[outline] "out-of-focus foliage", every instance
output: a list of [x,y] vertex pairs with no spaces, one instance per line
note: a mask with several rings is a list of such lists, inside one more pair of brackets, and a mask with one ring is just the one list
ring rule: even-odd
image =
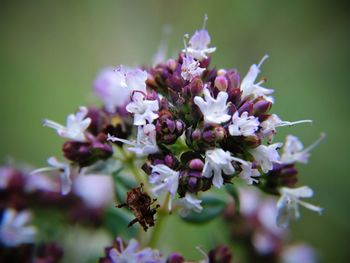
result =
[[[163,24],[170,24],[173,28],[169,43],[169,55],[176,54],[175,49],[182,45],[183,33],[192,33],[201,23],[204,12],[209,16],[208,28],[214,45],[219,50],[213,58],[213,65],[224,67],[236,67],[243,74],[267,52],[271,57],[263,66],[263,75],[268,77],[267,87],[274,88],[277,103],[274,107],[281,117],[287,120],[314,119],[314,126],[302,125],[280,131],[281,139],[291,130],[306,143],[311,142],[323,131],[327,133],[327,140],[313,152],[309,165],[301,168],[300,179],[306,185],[311,184],[316,192],[316,199],[325,209],[324,215],[318,218],[305,211],[302,221],[294,223],[292,228],[293,238],[306,240],[318,249],[323,262],[346,262],[349,254],[340,244],[350,237],[348,220],[350,213],[346,206],[350,180],[347,174],[346,164],[349,145],[346,133],[349,128],[347,102],[350,94],[348,86],[350,82],[349,65],[350,52],[349,45],[349,7],[345,1],[243,1],[196,1],[86,1],[63,2],[43,1],[1,1],[0,6],[0,72],[1,94],[0,98],[1,142],[0,156],[3,160],[7,156],[42,166],[47,156],[58,155],[62,140],[52,135],[52,130],[41,128],[40,121],[45,117],[62,122],[67,114],[74,111],[77,105],[84,105],[94,102],[90,86],[96,74],[103,66],[124,64],[133,65],[151,63],[151,58],[160,42]],[[216,230],[220,220],[210,222],[198,236],[198,226],[183,224],[175,217],[171,217],[166,223],[162,237],[172,237],[172,247],[160,247],[162,251],[180,250],[185,254],[197,258],[198,254],[193,248],[198,244],[203,244],[204,248],[211,246],[210,240],[225,239],[224,235]]]

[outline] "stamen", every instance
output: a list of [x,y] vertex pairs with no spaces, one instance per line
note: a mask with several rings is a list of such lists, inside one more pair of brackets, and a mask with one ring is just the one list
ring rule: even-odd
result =
[[265,54],[258,64],[257,67],[260,68],[260,67],[269,56],[266,54]]
[[46,119],[45,118],[42,122],[42,125],[45,127],[54,128],[52,129],[58,130],[65,129],[65,127],[60,124],[50,120]]
[[317,140],[312,144],[306,148],[301,152],[306,153],[310,151],[320,144],[324,139],[325,139],[326,135],[325,133],[321,133],[320,138]]
[[187,43],[187,39],[189,38],[189,34],[185,33],[187,34],[184,34],[183,39],[185,48],[185,52],[187,56],[187,48],[188,50]]
[[40,173],[49,171],[53,171],[57,170],[58,171],[59,169],[55,167],[46,167],[42,168],[39,168],[30,172],[30,175],[32,175]]
[[301,205],[310,210],[318,213],[321,215],[323,211],[323,208],[320,207],[306,202],[302,201],[298,199],[297,198],[297,202]]
[[118,141],[128,145],[135,146],[137,146],[137,144],[133,142],[123,139],[113,136],[108,133],[107,135],[107,139],[105,140],[114,142],[117,141]]
[[208,253],[204,253],[206,252],[199,246],[197,246],[196,248],[205,258],[207,263],[208,261],[209,263],[209,258],[207,254]]
[[205,14],[204,17],[202,29],[204,30],[206,27],[207,22],[208,18],[207,14]]
[[293,122],[287,121],[282,121],[281,123],[276,125],[275,127],[293,126],[294,125],[302,123],[311,123],[314,121],[310,120],[300,120],[298,121]]

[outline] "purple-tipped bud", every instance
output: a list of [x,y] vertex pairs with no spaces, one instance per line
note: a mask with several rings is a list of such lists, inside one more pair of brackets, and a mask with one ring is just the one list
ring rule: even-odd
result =
[[106,142],[106,136],[102,133],[96,138],[91,136],[88,142],[68,141],[63,145],[64,156],[68,159],[78,164],[82,167],[90,165],[101,159],[104,160],[109,158],[113,154],[113,150],[111,145]]
[[167,263],[184,263],[185,261],[185,260],[182,256],[181,254],[175,252],[170,255],[169,256],[166,262]]
[[224,76],[217,76],[215,80],[215,87],[220,91],[227,91],[228,86],[228,82],[226,77]]
[[248,112],[249,115],[252,115],[253,111],[253,103],[249,102],[251,101],[246,101],[238,110],[240,115],[244,112]]
[[266,114],[271,108],[272,107],[272,103],[270,101],[262,100],[257,101],[259,102],[254,103],[253,110],[254,108],[254,115],[257,116],[262,114]]
[[173,116],[170,112],[166,110],[162,110],[159,114],[159,118],[157,120],[156,125],[157,137],[157,141],[158,141],[165,144],[172,144],[176,141],[179,136],[181,136],[184,130],[184,124],[179,120],[174,120]]
[[191,160],[188,165],[190,169],[201,171],[202,171],[202,170],[204,166],[204,164],[202,160],[197,158],[192,160]]
[[223,245],[221,245],[210,251],[209,252],[208,254],[209,260],[210,263],[231,263],[232,261],[233,256],[229,248]]

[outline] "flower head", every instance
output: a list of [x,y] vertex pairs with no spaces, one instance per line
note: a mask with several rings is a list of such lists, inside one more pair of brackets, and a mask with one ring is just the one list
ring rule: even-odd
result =
[[170,212],[172,208],[172,199],[174,199],[178,188],[179,180],[179,172],[175,171],[171,169],[167,166],[163,164],[159,164],[152,167],[152,173],[149,179],[150,183],[154,185],[156,185],[152,188],[152,192],[155,196],[159,196],[159,194],[163,192],[167,192],[170,194],[171,198],[169,198],[168,209]]
[[273,163],[278,162],[279,162],[280,157],[277,151],[277,149],[281,147],[284,144],[280,143],[276,143],[268,146],[263,145],[259,145],[257,148],[250,150],[250,152],[253,156],[257,163],[257,164],[261,165],[262,171],[265,173],[273,169]]
[[287,121],[283,121],[275,114],[273,114],[270,116],[264,121],[260,123],[262,135],[266,137],[271,141],[276,132],[276,128],[279,127],[287,126],[291,126],[302,123],[312,123],[312,120],[301,120],[293,122]]
[[17,246],[24,243],[33,243],[35,240],[36,232],[36,228],[32,226],[28,226],[28,224],[31,220],[31,216],[30,212],[26,211],[22,211],[18,213],[14,210],[9,208],[4,210],[0,227],[0,242],[6,246],[11,247]]
[[154,122],[152,121],[158,118],[159,116],[158,114],[153,112],[160,110],[159,109],[159,104],[157,100],[149,100],[145,99],[145,95],[143,93],[139,92],[134,92],[132,99],[132,100],[133,101],[126,105],[126,110],[129,112],[134,114],[134,125],[140,126],[141,125],[145,125],[148,120],[148,124]]
[[313,190],[306,186],[296,188],[292,188],[282,187],[279,191],[281,195],[280,199],[278,200],[277,207],[278,212],[277,219],[277,225],[283,227],[287,227],[291,219],[296,220],[300,218],[299,204],[313,211],[317,212],[321,214],[323,209],[319,207],[300,200],[300,198],[309,198],[313,196]]
[[91,122],[91,119],[86,117],[88,110],[86,107],[80,107],[78,112],[75,115],[73,114],[68,115],[66,122],[66,127],[63,126],[53,121],[46,119],[42,122],[44,126],[52,128],[56,130],[59,136],[73,140],[82,142],[86,140],[84,133],[84,132],[89,126]]
[[194,212],[200,213],[203,209],[203,207],[201,205],[202,200],[199,199],[195,197],[195,195],[188,192],[187,191],[184,198],[180,199],[179,203],[183,206],[183,208],[181,212],[182,215],[185,216],[191,211],[196,211]]
[[257,183],[258,181],[258,179],[254,178],[260,176],[259,170],[252,168],[252,164],[251,162],[247,162],[241,165],[241,167],[242,171],[239,173],[239,177],[242,179],[249,185],[253,184],[253,182]]
[[110,68],[105,69],[99,74],[94,83],[95,92],[100,98],[103,102],[107,111],[113,113],[115,112],[117,107],[123,106],[130,100],[130,96],[134,90],[138,90],[146,93],[146,86],[145,82],[148,76],[147,72],[137,68],[135,69],[131,69],[121,66],[116,69]]
[[312,144],[306,148],[304,150],[304,147],[300,140],[295,136],[289,134],[286,138],[285,146],[283,147],[283,151],[281,157],[281,163],[288,164],[289,164],[297,162],[306,164],[310,155],[310,151],[318,145],[325,138],[325,134],[321,134],[320,138]]
[[157,250],[153,250],[150,248],[145,248],[141,250],[139,248],[139,244],[135,239],[131,239],[128,244],[125,248],[121,239],[117,237],[117,244],[116,248],[112,248],[109,252],[109,257],[113,263],[163,263],[165,262],[162,258],[160,254]]
[[236,111],[232,117],[232,124],[228,127],[230,135],[235,136],[254,136],[256,131],[258,130],[259,124],[258,118],[257,118],[253,116],[248,116],[248,112],[243,112],[240,117],[238,111]]
[[205,101],[202,97],[198,96],[197,95],[194,99],[194,103],[199,107],[204,117],[204,121],[210,123],[214,123],[218,124],[223,123],[228,121],[231,117],[228,113],[227,115],[228,109],[227,103],[228,95],[226,92],[219,92],[216,99],[213,98],[207,88],[203,88],[205,89],[203,90]]
[[126,144],[131,146],[133,146],[128,148],[128,150],[133,152],[138,156],[144,156],[146,155],[155,153],[159,151],[156,140],[156,130],[154,125],[152,124],[148,124],[144,126],[138,126],[137,140],[134,142],[119,138],[112,136],[108,134],[107,140],[115,142],[116,141],[118,141]]
[[190,55],[196,59],[201,60],[206,59],[209,57],[206,55],[215,52],[216,48],[217,47],[212,47],[210,48],[208,47],[211,41],[208,31],[205,28],[207,19],[208,19],[206,15],[204,19],[203,28],[200,30],[196,30],[193,36],[190,38],[188,47],[182,51]]
[[185,55],[183,59],[183,63],[181,67],[181,75],[184,80],[191,81],[196,77],[200,77],[205,70],[205,68],[201,68],[200,65],[199,61],[195,60],[193,57]]
[[259,63],[258,65],[254,64],[251,66],[246,76],[242,80],[240,88],[242,92],[242,98],[251,97],[254,99],[261,96],[270,101],[273,102],[273,98],[269,96],[266,96],[271,94],[274,92],[272,89],[268,89],[261,86],[264,82],[264,80],[261,81],[257,83],[255,83],[257,77],[260,72],[260,67],[262,64],[268,57],[266,54]]
[[48,171],[59,171],[60,173],[61,185],[61,193],[64,195],[68,194],[71,190],[72,182],[71,177],[76,175],[77,173],[78,175],[77,168],[70,164],[58,161],[55,157],[49,157],[47,161],[50,166],[51,167],[46,167],[37,169],[31,172],[31,175]]
[[206,159],[205,164],[203,168],[203,176],[209,178],[213,177],[213,185],[218,188],[221,188],[224,182],[222,172],[228,175],[232,175],[235,171],[231,161],[234,161],[242,163],[246,163],[245,161],[235,157],[231,156],[230,151],[225,151],[219,148],[215,149],[206,151]]

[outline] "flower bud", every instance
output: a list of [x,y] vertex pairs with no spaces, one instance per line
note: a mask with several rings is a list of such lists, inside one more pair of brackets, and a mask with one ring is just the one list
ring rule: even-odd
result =
[[172,144],[176,141],[178,137],[182,135],[183,132],[185,127],[184,123],[180,120],[175,120],[170,112],[166,110],[162,110],[159,114],[159,118],[157,120],[156,125],[157,137],[157,141],[166,144]]
[[215,87],[220,91],[226,91],[228,87],[228,82],[225,76],[217,76],[215,80]]
[[262,114],[266,114],[270,109],[272,107],[272,103],[269,101],[264,100],[260,100],[255,103],[254,104],[253,108],[254,112],[254,115],[257,116]]
[[210,263],[228,263],[232,262],[233,255],[232,254],[229,248],[223,245],[220,245],[214,249],[209,251],[208,255]]
[[71,141],[67,141],[63,146],[64,156],[68,159],[79,164],[82,167],[90,165],[101,159],[104,160],[109,158],[113,154],[113,150],[111,146],[106,141],[106,136],[102,133],[97,137],[90,136],[89,141],[85,142]]
[[168,258],[167,259],[166,263],[184,263],[185,261],[185,260],[181,254],[175,252],[171,254],[170,254]]

